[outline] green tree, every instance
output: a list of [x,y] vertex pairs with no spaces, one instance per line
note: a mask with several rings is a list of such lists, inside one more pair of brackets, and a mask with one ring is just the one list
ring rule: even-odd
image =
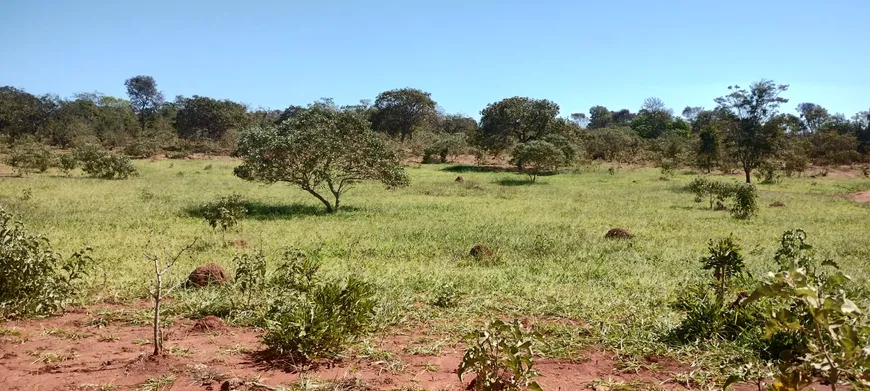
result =
[[[371,131],[369,121],[357,111],[337,108],[331,101],[321,101],[310,105],[279,125],[256,128],[242,135],[235,155],[243,160],[243,164],[235,168],[234,174],[243,179],[268,183],[287,182],[298,186],[318,199],[331,214],[340,208],[340,197],[356,183],[365,180],[377,180],[388,186],[398,187],[407,185],[408,180],[397,154],[386,146],[382,140]],[[332,195],[335,202],[330,202],[322,194],[325,187]]]
[[773,120],[777,117],[779,105],[789,101],[779,95],[788,90],[788,85],[778,85],[769,80],[762,80],[752,84],[748,90],[742,89],[738,86],[728,86],[731,93],[715,100],[720,108],[733,112],[737,118],[736,126],[730,127],[725,133],[725,138],[729,145],[729,152],[742,166],[745,176],[746,183],[751,183],[751,171],[757,167],[763,160],[774,154],[777,142],[781,137],[783,132],[779,122]]
[[481,117],[480,126],[473,142],[479,147],[496,155],[510,148],[514,145],[540,139],[552,132],[559,110],[558,104],[545,99],[535,99],[524,97],[512,97],[490,104],[481,111]]
[[541,140],[534,140],[526,143],[517,144],[512,153],[513,158],[512,162],[517,166],[519,170],[527,175],[532,183],[536,182],[537,177],[540,173],[553,172],[557,170],[566,163],[566,158],[563,150],[549,142]]
[[814,133],[820,130],[825,123],[829,121],[831,117],[828,111],[822,106],[812,103],[800,103],[797,107],[797,111],[799,114],[801,119],[809,132]]
[[589,109],[590,114],[588,126],[589,129],[598,129],[606,127],[611,125],[613,119],[612,114],[606,107],[602,106],[594,106]]
[[146,128],[147,122],[155,116],[164,102],[163,94],[157,88],[157,84],[153,77],[149,76],[139,75],[126,80],[125,84],[132,108],[134,112],[138,117],[143,134]]
[[435,113],[436,102],[431,99],[431,94],[418,89],[407,88],[384,91],[376,97],[374,104],[374,112],[371,118],[374,130],[395,136],[397,133],[403,143],[406,138],[411,138],[414,131],[417,127],[432,119]]
[[657,98],[647,98],[638,114],[631,122],[631,128],[644,138],[656,138],[671,128],[671,125],[674,120],[673,111],[667,108],[661,100]]
[[178,110],[175,116],[174,124],[179,137],[188,139],[205,138],[216,140],[221,139],[231,132],[243,129],[251,124],[245,105],[229,100],[219,100],[195,95],[190,98],[179,97],[176,101]]
[[439,127],[442,132],[450,134],[459,134],[472,135],[477,131],[478,125],[477,121],[473,118],[457,114],[447,114],[442,117],[439,124]]

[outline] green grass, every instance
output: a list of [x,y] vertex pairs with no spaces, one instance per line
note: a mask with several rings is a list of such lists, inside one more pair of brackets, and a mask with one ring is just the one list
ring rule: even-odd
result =
[[[803,227],[821,257],[834,257],[861,288],[870,288],[870,274],[865,262],[870,256],[870,237],[865,232],[870,220],[870,207],[849,200],[843,195],[870,188],[868,179],[787,178],[780,184],[759,186],[761,213],[751,221],[734,220],[727,212],[707,210],[681,189],[694,175],[680,174],[665,182],[657,168],[620,169],[612,176],[606,168],[588,167],[568,174],[540,177],[537,184],[527,185],[524,177],[508,172],[480,172],[443,164],[407,168],[413,184],[406,189],[386,190],[376,184],[359,184],[342,199],[347,209],[331,216],[323,213],[321,205],[307,193],[285,184],[265,185],[247,182],[231,176],[237,162],[229,159],[177,161],[135,161],[140,177],[118,181],[48,175],[0,179],[0,203],[28,225],[31,231],[45,234],[65,257],[84,245],[94,247],[94,256],[104,262],[104,270],[93,276],[94,288],[102,296],[143,297],[151,265],[141,256],[150,239],[153,248],[167,247],[170,253],[200,237],[192,252],[184,256],[169,278],[179,282],[197,265],[213,261],[233,271],[232,256],[260,248],[273,262],[285,247],[319,249],[327,276],[355,273],[378,285],[383,304],[381,318],[397,323],[420,321],[432,317],[446,321],[429,323],[433,330],[456,332],[494,314],[570,318],[596,327],[595,338],[614,348],[643,354],[657,349],[654,337],[680,320],[667,306],[678,286],[701,276],[698,259],[706,252],[707,240],[732,234],[744,250],[748,270],[757,277],[774,268],[773,255],[784,230]],[[222,235],[193,213],[202,204],[235,192],[249,202],[250,214],[226,235],[226,241],[244,240],[248,249],[223,244]],[[466,254],[475,243],[489,244],[502,261],[495,266],[478,266]],[[452,284],[460,300],[455,307],[443,309],[430,305],[444,284]],[[630,241],[606,241],[602,235],[612,227],[626,227],[636,238]],[[568,340],[576,342],[576,333],[557,332]],[[768,208],[773,201],[784,201],[786,208]],[[21,199],[26,188],[33,190],[30,200]],[[466,179],[465,184],[453,182],[458,174]]]

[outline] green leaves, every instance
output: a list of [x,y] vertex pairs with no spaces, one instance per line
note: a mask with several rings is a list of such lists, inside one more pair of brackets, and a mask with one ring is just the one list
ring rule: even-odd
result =
[[41,236],[31,236],[22,223],[14,221],[12,216],[4,210],[0,208],[0,318],[13,317],[21,317],[52,314],[63,307],[76,291],[75,283],[87,274],[89,266],[93,264],[90,254],[90,249],[86,248],[73,254],[70,258],[65,260],[52,250],[49,240]]
[[[398,154],[388,148],[384,142],[370,130],[369,122],[362,113],[355,110],[337,108],[329,101],[315,103],[304,109],[298,109],[294,115],[277,127],[256,128],[242,135],[238,148],[234,155],[243,159],[243,164],[234,170],[234,174],[243,179],[269,183],[286,182],[294,184],[311,194],[325,205],[328,212],[333,212],[340,207],[340,197],[358,181],[376,180],[392,187],[406,186],[408,182]],[[336,201],[330,202],[322,194],[327,189]]]
[[212,228],[216,230],[219,226],[224,232],[236,225],[238,220],[244,217],[247,212],[244,201],[239,193],[226,196],[222,196],[215,201],[206,204],[202,206],[201,211],[202,215]]
[[538,175],[543,172],[552,172],[557,170],[566,163],[567,159],[563,151],[551,143],[543,140],[535,140],[525,143],[517,144],[512,154],[513,156],[512,163],[529,176],[531,182],[535,182]]
[[533,350],[535,343],[541,339],[537,334],[526,331],[517,319],[510,323],[496,319],[486,325],[481,329],[466,335],[465,340],[469,346],[464,355],[457,372],[460,380],[468,373],[474,373],[478,376],[473,383],[475,390],[484,391],[511,390],[519,390],[525,387],[534,390],[541,390],[540,386],[531,379],[539,375],[533,368]]

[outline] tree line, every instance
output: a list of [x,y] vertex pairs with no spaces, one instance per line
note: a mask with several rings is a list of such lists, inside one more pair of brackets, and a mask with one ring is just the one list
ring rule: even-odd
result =
[[[628,109],[612,110],[597,104],[587,112],[562,116],[558,103],[545,99],[513,97],[489,104],[480,113],[480,121],[464,115],[446,113],[427,92],[409,87],[379,93],[374,100],[361,100],[359,104],[340,107],[366,119],[367,127],[403,150],[421,156],[424,162],[446,162],[450,156],[473,153],[480,157],[508,157],[520,168],[534,172],[554,170],[579,159],[597,159],[624,162],[651,161],[666,167],[694,166],[704,170],[742,171],[749,182],[753,171],[774,169],[800,173],[811,163],[826,165],[865,162],[870,148],[870,110],[851,115],[833,114],[816,103],[800,103],[792,114],[782,109],[789,86],[762,79],[746,88],[731,86],[715,99],[713,108],[687,107],[678,115],[658,98],[647,98],[636,113]],[[277,126],[306,111],[306,106],[290,106],[283,110],[252,108],[242,103],[196,95],[167,101],[152,76],[135,76],[125,81],[127,100],[98,93],[82,93],[66,99],[50,94],[37,96],[15,87],[0,87],[0,141],[11,147],[20,142],[40,142],[63,149],[90,143],[123,150],[132,156],[146,156],[162,151],[229,153],[237,149],[239,136],[248,129]]]

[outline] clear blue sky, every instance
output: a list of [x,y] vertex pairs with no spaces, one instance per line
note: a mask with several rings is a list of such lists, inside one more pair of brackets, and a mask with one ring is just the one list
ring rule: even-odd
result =
[[728,84],[746,85],[763,77],[791,85],[784,111],[793,112],[796,104],[808,100],[849,116],[870,106],[870,0],[600,1],[376,1],[80,1],[7,0],[0,3],[0,85],[12,85],[36,94],[53,92],[65,97],[77,92],[99,91],[114,96],[125,96],[124,79],[141,74],[154,76],[169,100],[178,94],[227,98],[258,106],[282,109],[291,104],[305,104],[322,97],[332,97],[341,105],[374,98],[381,91],[408,86],[427,90],[447,111],[475,115],[488,103],[516,95],[552,99],[561,105],[564,116],[600,104],[612,109],[628,108],[636,112],[645,97],[657,96],[678,113],[687,105],[713,107],[713,98],[725,94]]

